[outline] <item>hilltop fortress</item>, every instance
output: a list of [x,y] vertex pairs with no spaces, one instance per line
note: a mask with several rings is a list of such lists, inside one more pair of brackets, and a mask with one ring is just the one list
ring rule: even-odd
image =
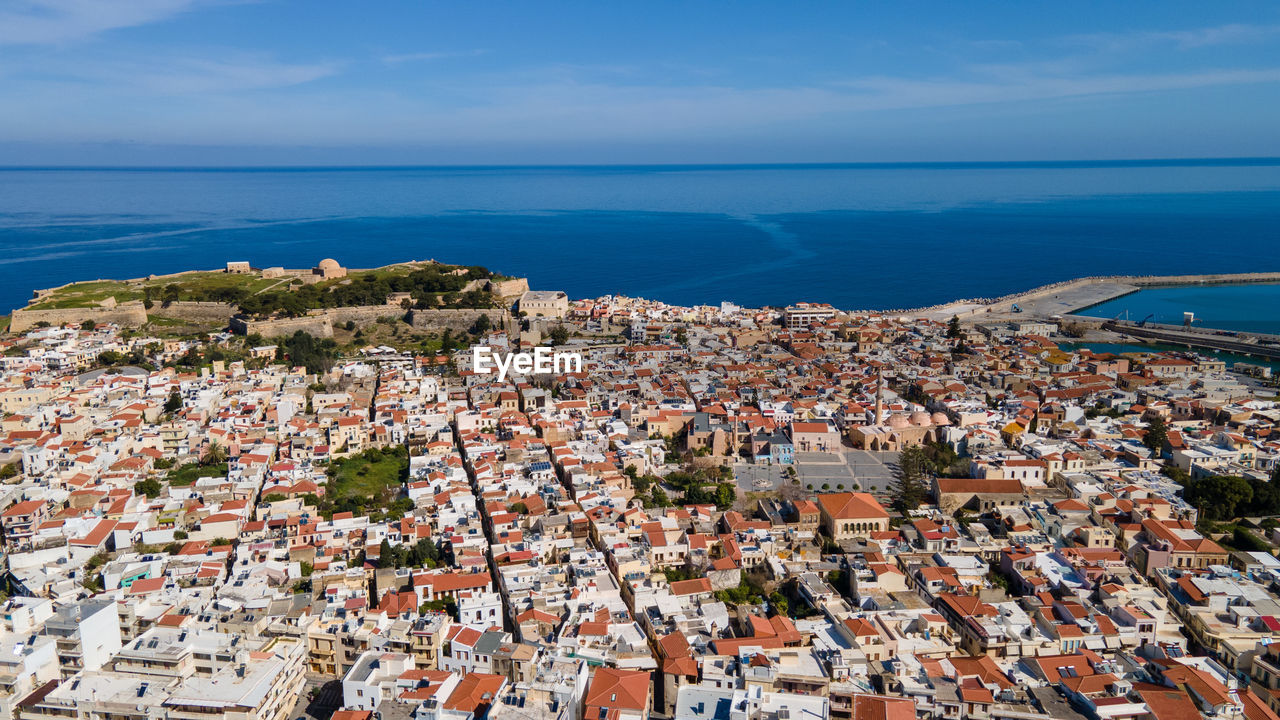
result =
[[255,268],[246,261],[230,261],[223,270],[195,270],[123,280],[94,280],[34,291],[27,307],[13,311],[8,331],[20,333],[42,324],[116,323],[124,327],[138,328],[158,318],[196,324],[215,324],[238,333],[276,337],[302,330],[320,337],[332,336],[334,323],[364,326],[386,317],[405,318],[414,328],[425,330],[464,330],[485,314],[495,326],[506,327],[513,319],[507,309],[527,295],[545,296],[545,293],[530,293],[527,279],[493,277],[469,280],[459,292],[481,291],[493,295],[495,308],[436,308],[415,306],[410,292],[390,292],[382,303],[313,309],[298,317],[249,317],[240,312],[238,302],[182,299],[184,294],[256,295],[267,292],[290,291],[324,282],[331,288],[356,282],[359,276],[406,275],[417,270],[434,268],[465,277],[468,268],[446,265],[433,260],[405,262],[366,270],[352,270],[327,257],[311,268],[295,269],[280,267]]

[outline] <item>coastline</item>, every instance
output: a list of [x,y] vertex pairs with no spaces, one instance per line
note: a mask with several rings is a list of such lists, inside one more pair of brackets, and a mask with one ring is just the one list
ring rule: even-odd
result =
[[1013,305],[1019,305],[1025,315],[1043,317],[1054,315],[1069,315],[1148,288],[1166,287],[1265,284],[1280,283],[1280,271],[1227,274],[1128,276],[1089,276],[1040,286],[1016,293],[994,298],[962,299],[941,305],[894,312],[886,310],[886,314],[903,314],[932,319],[948,319],[954,315],[963,320],[971,320],[983,315],[995,315],[1014,314]]
[[[980,319],[1003,320],[1015,317],[1033,318],[1066,317],[1147,288],[1199,286],[1203,287],[1280,283],[1280,271],[1268,272],[1133,276],[1127,275],[1103,276],[1087,276],[1034,287],[1018,292],[992,298],[957,299],[937,305],[911,308],[878,310],[862,309],[839,311],[851,315],[877,315],[911,317],[935,321],[945,321],[954,316],[963,321],[976,321]],[[52,294],[72,286],[87,283],[136,283],[179,278],[196,274],[222,272],[215,268],[207,270],[194,269],[122,280],[103,278],[75,281],[55,287],[34,289],[27,305],[14,311],[26,309]],[[438,262],[432,259],[396,262],[376,268],[352,269],[353,272],[377,271]]]

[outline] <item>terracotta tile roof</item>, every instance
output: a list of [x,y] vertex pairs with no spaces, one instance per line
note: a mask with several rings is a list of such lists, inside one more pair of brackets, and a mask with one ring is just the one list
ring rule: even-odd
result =
[[648,708],[651,679],[648,672],[601,667],[596,669],[589,686],[584,702],[586,710],[583,718],[599,718],[601,710],[631,710],[644,711]]
[[833,518],[837,520],[870,519],[887,518],[888,514],[876,499],[868,493],[830,493],[819,495],[817,499],[822,508]]

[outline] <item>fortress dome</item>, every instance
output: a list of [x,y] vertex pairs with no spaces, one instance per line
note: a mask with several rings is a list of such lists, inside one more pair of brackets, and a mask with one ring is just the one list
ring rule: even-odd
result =
[[911,423],[917,426],[927,426],[931,424],[931,419],[929,413],[922,411],[916,411],[911,414],[910,419]]
[[322,279],[332,279],[345,277],[348,271],[340,265],[337,261],[331,258],[325,258],[318,263],[316,267],[312,270],[313,275],[318,276]]
[[937,412],[932,415],[932,424],[939,426],[950,426],[950,419],[945,413]]
[[898,429],[902,429],[907,427],[911,424],[908,418],[905,414],[893,414],[888,420],[888,424],[891,428]]

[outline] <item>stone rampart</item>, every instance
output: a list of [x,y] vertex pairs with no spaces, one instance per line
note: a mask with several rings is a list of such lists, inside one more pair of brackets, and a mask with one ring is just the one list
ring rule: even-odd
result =
[[334,324],[342,324],[351,321],[358,325],[365,325],[376,322],[380,318],[388,317],[398,319],[404,317],[406,311],[398,305],[387,305],[339,307],[327,310],[326,313]]
[[244,335],[258,334],[265,338],[283,337],[292,335],[299,330],[316,337],[333,337],[332,319],[327,313],[294,318],[283,318],[263,320],[252,320],[241,317],[231,318],[230,325],[232,332]]
[[125,327],[139,328],[147,322],[147,313],[140,300],[120,304],[115,307],[91,307],[29,310],[25,309],[14,310],[11,316],[10,331],[15,333],[24,332],[43,322],[50,325],[81,324],[87,321],[92,321],[98,324],[115,323]]
[[210,302],[174,301],[166,306],[162,304],[156,304],[148,311],[148,315],[158,317],[204,323],[216,322],[227,323],[237,313],[237,307],[231,304]]
[[515,278],[501,281],[488,280],[488,290],[496,295],[505,298],[518,298],[530,289],[527,278]]
[[[403,319],[406,311],[394,305],[379,305],[332,308],[314,312],[303,317],[256,320],[240,317],[230,318],[231,331],[241,334],[258,334],[264,337],[277,337],[289,335],[301,330],[318,337],[333,337],[334,326],[352,322],[357,326],[367,326],[383,318]],[[499,309],[417,309],[408,311],[409,324],[416,330],[465,332],[471,328],[479,317],[484,315],[489,317],[492,327],[509,331],[513,330],[511,317],[506,311]]]
[[440,331],[447,329],[455,332],[469,330],[480,316],[485,315],[489,317],[492,327],[496,329],[509,329],[510,314],[500,309],[416,309],[409,312],[409,320],[412,327],[419,330]]

